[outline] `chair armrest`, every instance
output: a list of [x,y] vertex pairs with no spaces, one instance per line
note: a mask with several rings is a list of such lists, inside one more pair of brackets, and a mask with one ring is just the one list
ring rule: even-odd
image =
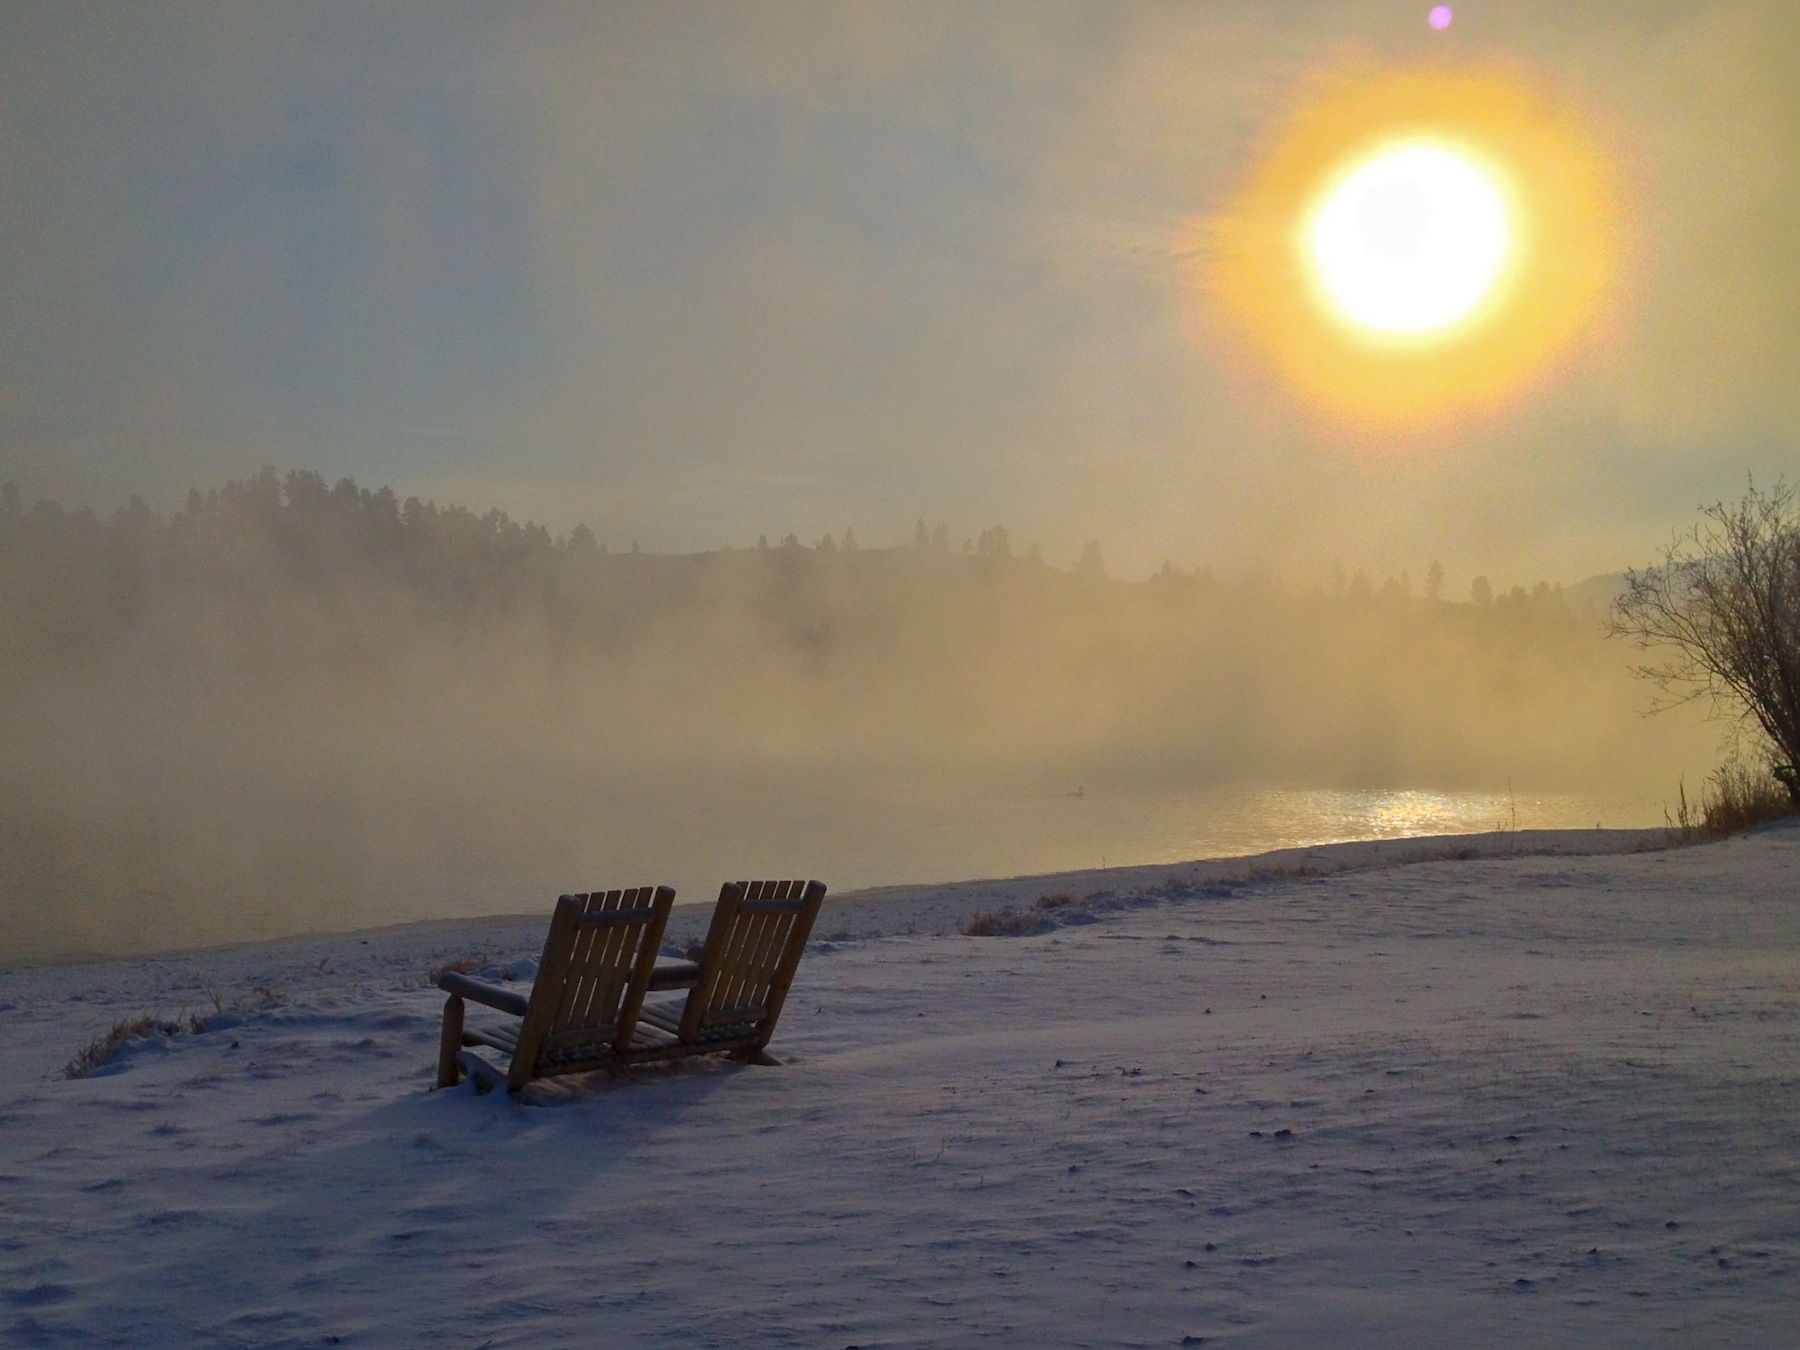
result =
[[653,991],[692,988],[698,984],[700,976],[700,965],[696,962],[690,961],[661,962],[654,967],[648,988]]
[[441,990],[523,1018],[527,1010],[529,1000],[521,994],[479,981],[459,972],[445,972],[438,977],[437,984]]

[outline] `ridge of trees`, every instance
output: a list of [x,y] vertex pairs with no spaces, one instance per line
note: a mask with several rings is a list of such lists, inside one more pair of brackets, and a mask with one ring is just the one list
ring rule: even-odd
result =
[[[948,526],[918,521],[909,547],[860,548],[852,530],[807,547],[792,533],[773,546],[680,555],[611,551],[583,524],[560,536],[494,508],[480,513],[342,479],[332,486],[317,472],[264,470],[247,479],[188,493],[182,508],[162,518],[135,495],[108,517],[45,500],[26,510],[15,484],[0,485],[0,664],[90,653],[115,641],[156,608],[221,607],[267,627],[298,602],[361,605],[379,617],[494,624],[526,618],[554,632],[585,632],[603,640],[711,597],[725,584],[776,628],[818,636],[860,607],[879,613],[959,586],[1008,582],[1022,609],[1042,608],[1045,594],[1136,596],[1173,603],[1206,595],[1283,593],[1295,602],[1438,604],[1443,571],[1435,563],[1420,597],[1401,576],[1375,589],[1359,571],[1346,583],[1340,571],[1333,589],[1293,592],[1263,577],[1223,584],[1206,568],[1187,571],[1168,565],[1144,582],[1109,580],[1098,541],[1088,540],[1072,570],[1048,567],[1035,543],[1020,555],[1004,525],[987,527],[953,551]],[[1496,595],[1478,578],[1472,609],[1555,620],[1582,620],[1547,583]],[[938,592],[914,580],[924,562]]]

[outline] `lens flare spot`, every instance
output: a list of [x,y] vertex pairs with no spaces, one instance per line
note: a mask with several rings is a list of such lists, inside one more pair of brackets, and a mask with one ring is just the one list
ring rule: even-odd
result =
[[1430,10],[1427,17],[1430,27],[1438,31],[1449,29],[1454,17],[1453,11],[1449,5],[1437,5]]

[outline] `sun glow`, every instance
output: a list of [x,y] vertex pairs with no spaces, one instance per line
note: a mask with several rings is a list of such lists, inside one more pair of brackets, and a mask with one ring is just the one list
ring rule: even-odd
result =
[[1304,224],[1300,243],[1321,294],[1351,323],[1372,333],[1400,338],[1433,335],[1469,318],[1493,294],[1509,259],[1514,235],[1504,194],[1493,172],[1469,156],[1440,144],[1417,142],[1386,145],[1329,184]]
[[1489,69],[1347,70],[1315,84],[1271,136],[1233,201],[1193,227],[1194,329],[1250,379],[1269,371],[1319,417],[1353,435],[1431,424],[1508,404],[1541,377],[1598,316],[1622,269],[1625,237],[1608,162],[1577,111],[1513,71]]

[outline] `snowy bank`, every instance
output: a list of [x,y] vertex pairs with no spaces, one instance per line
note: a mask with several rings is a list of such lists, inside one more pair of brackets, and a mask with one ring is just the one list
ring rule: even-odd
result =
[[[528,976],[544,919],[457,921],[127,961],[18,968],[0,973],[0,1341],[25,1345],[911,1346],[915,1345],[1782,1346],[1800,1305],[1800,831],[1787,828],[1691,849],[1642,852],[1650,837],[1616,832],[1390,841],[1203,864],[868,892],[827,906],[776,1038],[780,1069],[705,1064],[534,1089],[536,1108],[459,1090],[428,1094],[441,1001],[427,968],[474,955],[495,970]],[[95,1076],[65,1081],[60,1066],[118,1018],[210,1014],[205,1032],[144,1038]],[[977,912],[1029,908],[1044,894],[1070,896],[1037,936],[971,939],[956,932]]]

